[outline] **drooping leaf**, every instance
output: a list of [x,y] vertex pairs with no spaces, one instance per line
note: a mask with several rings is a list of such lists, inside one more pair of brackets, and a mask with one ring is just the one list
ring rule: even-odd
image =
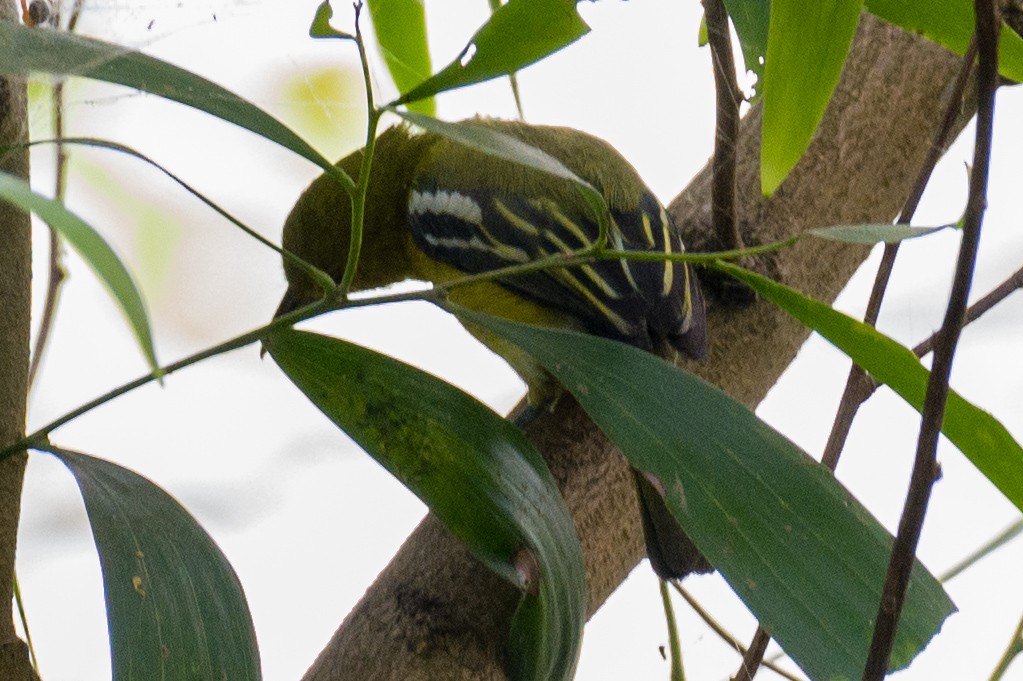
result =
[[[545,464],[519,430],[465,393],[417,369],[357,345],[324,336],[287,329],[266,338],[265,347],[284,372],[321,411],[421,498],[482,563],[525,593],[513,621],[509,648],[515,679],[570,679],[576,665],[585,613],[585,581],[581,551],[572,521]],[[522,556],[531,556],[538,568],[539,584],[523,583]]]
[[[961,55],[965,53],[974,31],[974,3],[970,0],[943,0],[937,3],[926,0],[865,0],[864,6],[868,11],[882,19],[912,32],[920,34]],[[1003,25],[999,47],[999,69],[1002,75],[1016,82],[1023,82],[1023,39],[1008,27]]]
[[526,166],[574,182],[593,213],[603,236],[609,231],[609,215],[607,205],[602,194],[588,182],[576,175],[559,160],[540,149],[485,125],[474,125],[471,120],[452,123],[410,112],[395,109],[393,112],[426,131],[441,135],[480,152]]
[[199,109],[225,121],[246,129],[281,145],[335,175],[333,164],[285,125],[245,99],[202,77],[163,61],[121,46],[63,31],[30,29],[10,22],[0,22],[0,75],[23,75],[35,72],[49,73],[61,76],[80,76],[134,88]]
[[[918,411],[922,409],[929,373],[911,351],[873,328],[774,281],[727,263],[719,263],[714,266],[746,283],[762,296],[784,310],[831,342],[879,382],[886,385]],[[1023,511],[1023,449],[1002,424],[990,414],[972,404],[953,390],[948,395],[942,432],[1010,501]]]
[[259,655],[253,626],[241,585],[233,569],[211,538],[179,503],[150,481],[118,465],[78,453],[55,449],[49,451],[70,469],[80,488],[99,555],[104,583],[114,681],[139,681],[151,679],[232,679],[258,681],[261,677]]
[[807,230],[807,234],[821,238],[848,243],[871,245],[879,243],[895,243],[932,234],[947,228],[948,225],[933,227],[917,227],[901,224],[885,223],[881,224],[864,224],[838,225]]
[[[155,168],[190,194],[216,212],[250,237],[286,258],[296,266],[302,268],[310,278],[318,283],[320,288],[325,291],[331,290],[335,284],[329,275],[289,253],[242,222],[219,205],[163,166],[147,156],[128,146],[108,140],[96,138],[85,138],[65,137],[60,140],[64,145],[82,145],[115,151],[134,157]],[[34,140],[29,146],[54,143],[58,140]]]
[[765,69],[762,94],[764,98],[761,158],[761,189],[765,195],[772,195],[806,150],[836,86],[858,23],[863,0],[831,0],[807,3],[802,0],[772,0]]
[[[422,0],[368,0],[368,5],[378,46],[393,80],[399,92],[405,92],[430,77],[432,70],[427,35],[425,12]],[[409,109],[430,116],[435,116],[435,104],[432,96],[409,103]]]
[[478,30],[458,57],[438,73],[402,95],[394,104],[404,104],[450,90],[513,73],[567,46],[587,33],[589,28],[579,15],[576,6],[576,0],[511,0],[494,12],[486,23]]
[[[566,387],[636,468],[651,473],[662,483],[669,507],[695,543],[783,648],[814,679],[857,678],[863,670],[893,538],[824,468],[743,406],[718,389],[642,350],[609,340],[568,331],[532,327],[452,307],[451,312],[495,332],[527,351]],[[928,642],[954,608],[938,582],[918,563],[915,569],[892,660],[893,669],[905,667]]]
[[426,131],[449,138],[463,145],[492,156],[514,162],[576,183],[585,187],[593,188],[569,169],[559,160],[540,149],[485,125],[473,125],[471,120],[452,123],[410,112],[395,110],[394,113]]
[[69,210],[60,202],[32,192],[28,184],[19,178],[0,172],[0,200],[5,200],[27,212],[34,212],[62,237],[76,251],[95,273],[123,313],[151,370],[158,373],[159,369],[148,314],[140,292],[128,270],[106,241],[87,223]]

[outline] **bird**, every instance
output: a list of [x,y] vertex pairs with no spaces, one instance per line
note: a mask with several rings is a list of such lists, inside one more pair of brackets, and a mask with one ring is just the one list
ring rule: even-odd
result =
[[[593,247],[598,237],[598,219],[574,181],[476,149],[443,135],[398,124],[387,129],[376,138],[366,197],[362,245],[351,291],[374,289],[411,279],[437,284]],[[708,349],[702,290],[691,264],[677,260],[641,261],[612,258],[525,272],[447,289],[448,299],[457,305],[524,323],[579,331],[627,343],[670,359],[703,357]],[[676,254],[685,250],[679,229],[630,163],[606,141],[576,129],[475,117],[454,125],[482,127],[544,151],[601,193],[609,213],[607,249]],[[352,204],[347,189],[325,172],[302,193],[283,224],[283,248],[340,282],[346,266],[351,239]],[[637,471],[636,480],[648,557],[655,572],[663,579],[680,578],[694,569],[706,570],[685,534],[667,508],[659,484]],[[470,333],[506,361],[527,384],[530,413],[555,402],[563,390],[526,352],[482,327],[462,321]],[[283,263],[288,286],[274,317],[278,317],[322,298],[325,292],[306,271],[286,257]],[[360,148],[335,164],[351,177],[357,177],[366,151]]]

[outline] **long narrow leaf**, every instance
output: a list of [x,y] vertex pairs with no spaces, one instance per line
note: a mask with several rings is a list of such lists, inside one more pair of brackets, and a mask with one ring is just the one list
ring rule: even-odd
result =
[[[937,3],[930,0],[865,0],[865,8],[880,18],[914,33],[918,33],[959,54],[964,54],[974,31],[974,3],[970,0],[943,0]],[[1001,34],[999,49],[999,71],[1005,76],[1016,82],[1023,81],[1023,39],[1007,26],[1003,26]]]
[[[430,77],[432,70],[427,35],[425,12],[422,0],[368,0],[368,5],[378,46],[393,80],[399,92],[405,92]],[[409,109],[432,117],[436,113],[434,98],[430,97],[409,103]]]
[[863,0],[829,0],[809,3],[802,0],[772,0],[763,89],[764,104],[761,161],[762,192],[766,195],[772,194],[806,150],[836,86],[859,20]]
[[452,123],[419,114],[398,110],[394,110],[396,114],[425,131],[446,137],[463,145],[492,156],[517,163],[574,182],[595,192],[591,185],[576,175],[559,160],[542,150],[518,139],[486,125],[474,125],[471,120]]
[[[918,411],[922,409],[929,373],[911,351],[873,328],[774,281],[727,263],[717,263],[715,267],[748,284],[762,296],[787,312],[831,342],[879,382],[888,386]],[[990,414],[970,403],[954,391],[950,391],[941,432],[1018,508],[1023,510],[1023,449],[1002,424]]]
[[159,371],[148,314],[139,290],[126,267],[98,232],[58,201],[33,193],[26,182],[11,175],[0,173],[0,200],[5,200],[27,212],[34,212],[67,241],[99,277],[118,306],[122,310],[151,370],[155,372]]
[[807,230],[806,234],[830,240],[856,244],[871,245],[878,243],[896,243],[906,240],[929,235],[950,227],[946,225],[934,227],[918,227],[900,224],[884,223],[882,224],[861,224],[837,225]]
[[[585,580],[580,546],[572,521],[545,464],[520,431],[465,393],[419,370],[375,352],[341,340],[288,329],[266,338],[265,348],[297,387],[329,418],[422,499],[483,564],[525,592],[513,622],[509,650],[515,679],[558,680],[571,678],[577,659],[585,613]],[[524,584],[523,557],[531,555],[539,569],[539,584]]]
[[[605,339],[567,331],[528,326],[451,307],[451,312],[499,334],[527,351],[565,386],[635,467],[654,475],[663,485],[668,505],[696,544],[784,649],[814,679],[859,678],[868,648],[893,538],[819,463],[720,390],[640,349]],[[905,667],[928,642],[954,608],[938,582],[917,563],[892,660],[892,668]]]
[[71,470],[82,493],[101,564],[107,608],[114,681],[138,681],[152,679],[233,679],[257,681],[261,678],[259,655],[253,626],[241,584],[227,559],[193,517],[164,491],[138,474],[106,461],[75,452],[56,449],[48,450]]
[[257,134],[279,144],[334,174],[333,164],[282,123],[243,98],[210,81],[184,69],[125,47],[61,31],[31,29],[9,22],[0,22],[0,75],[24,75],[34,72],[91,78],[142,90],[198,109]]
[[458,57],[438,73],[402,95],[394,104],[405,104],[446,91],[513,73],[567,46],[587,33],[589,28],[579,15],[576,6],[576,0],[511,0],[491,14],[490,18],[476,33]]

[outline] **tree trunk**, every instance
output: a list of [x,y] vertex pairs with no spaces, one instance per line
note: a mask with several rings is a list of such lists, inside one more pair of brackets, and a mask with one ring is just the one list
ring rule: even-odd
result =
[[[31,270],[30,216],[0,200],[0,448],[24,436],[28,382]],[[26,456],[22,454],[0,462],[0,602],[11,604],[14,567],[22,485]],[[21,79],[0,78],[0,150],[8,146],[27,143],[27,106],[25,82]],[[18,681],[36,678],[29,664],[26,645],[16,636],[13,619],[9,614],[0,618],[0,679]],[[0,172],[28,179],[28,154],[24,148],[0,152]],[[4,0],[0,4],[0,21],[17,21],[16,2]]]
[[[819,131],[806,156],[770,201],[759,193],[759,113],[756,109],[744,119],[739,146],[739,208],[746,245],[780,240],[810,227],[846,223],[890,221],[896,216],[908,194],[944,109],[944,95],[960,60],[938,46],[865,15],[841,81]],[[517,594],[469,556],[433,516],[426,517],[354,610],[350,613],[306,675],[307,681],[345,680],[504,680],[500,654]],[[588,583],[588,613],[592,615],[643,556],[643,542],[632,477],[623,459],[572,400],[563,398],[554,413],[542,416],[529,427],[528,435],[548,460],[575,520],[584,551]],[[752,408],[756,406],[789,364],[808,335],[807,329],[771,305],[760,301],[744,308],[709,304],[710,353],[706,360],[686,366]],[[807,239],[760,264],[765,273],[819,300],[832,301],[867,255],[868,248]],[[708,166],[669,207],[695,249],[710,243],[710,174]]]

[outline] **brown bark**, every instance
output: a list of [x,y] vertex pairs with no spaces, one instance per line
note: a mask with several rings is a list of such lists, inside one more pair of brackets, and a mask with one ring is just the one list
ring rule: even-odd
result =
[[[769,201],[760,197],[758,171],[759,117],[756,111],[744,120],[739,145],[739,208],[744,243],[751,245],[781,239],[810,227],[844,223],[889,221],[896,216],[916,175],[942,111],[942,94],[956,72],[957,58],[941,48],[868,17],[863,22],[841,82],[813,144],[791,176]],[[516,594],[476,563],[432,516],[426,518],[344,622],[306,675],[306,680],[504,680],[499,658]],[[538,418],[530,427],[529,436],[548,459],[578,526],[587,568],[589,614],[595,611],[643,556],[642,537],[630,472],[621,457],[571,400],[562,399],[555,413]],[[689,367],[752,408],[763,398],[808,336],[807,330],[771,305],[759,302],[747,307],[709,306],[710,357]],[[773,277],[820,300],[832,301],[867,254],[866,248],[808,239],[760,264]],[[671,205],[670,212],[689,232],[688,243],[710,245],[710,174],[706,168]]]
[[[29,350],[31,261],[30,216],[0,200],[0,448],[24,436]],[[26,456],[19,455],[0,462],[0,603],[11,604],[14,567],[22,485]],[[27,108],[25,82],[20,79],[0,78],[0,149],[10,144],[22,144],[27,141]],[[0,678],[15,681],[36,678],[29,665],[26,646],[16,635],[13,620],[9,612],[0,618]],[[28,154],[22,150],[0,151],[0,171],[28,179]],[[4,0],[0,5],[0,21],[17,21],[17,4],[10,0]]]

